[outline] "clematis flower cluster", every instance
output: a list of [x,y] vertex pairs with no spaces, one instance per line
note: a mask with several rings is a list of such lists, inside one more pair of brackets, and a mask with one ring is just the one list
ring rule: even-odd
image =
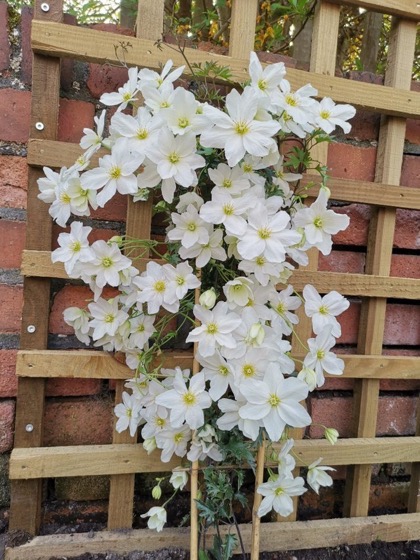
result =
[[[133,373],[115,410],[118,431],[128,429],[133,436],[138,429],[148,452],[159,449],[163,463],[175,456],[192,461],[222,461],[224,456],[221,439],[224,432],[233,432],[246,440],[257,441],[262,437],[272,442],[286,441],[289,427],[306,428],[312,421],[302,402],[325,381],[325,374],[341,375],[345,363],[331,351],[342,332],[337,318],[350,304],[335,290],[321,296],[313,285],[306,285],[301,295],[296,294],[290,281],[296,266],[308,264],[308,251],[315,248],[326,256],[332,249],[332,236],[348,227],[349,217],[332,209],[328,189],[323,186],[305,203],[309,191],[300,184],[305,168],[295,166],[289,153],[279,150],[284,140],[299,139],[306,148],[325,139],[337,127],[348,133],[354,108],[348,105],[335,105],[331,99],[316,100],[317,91],[309,84],[293,92],[282,63],[262,67],[255,53],[251,53],[248,84],[227,94],[222,108],[198,100],[192,92],[174,85],[185,69],[173,69],[169,60],[160,73],[147,69],[129,68],[129,81],[116,92],[102,95],[102,104],[116,107],[105,136],[105,110],[95,120],[96,130],[86,129],[80,144],[85,153],[69,168],[55,172],[45,167],[45,177],[39,180],[39,198],[50,205],[49,213],[59,226],[70,228],[58,236],[58,248],[52,252],[52,262],[61,262],[70,278],[82,280],[92,289],[92,297],[85,308],[68,307],[63,316],[82,343],[125,354],[126,363]],[[157,256],[156,241],[119,237],[89,241],[93,229],[85,223],[92,211],[107,204],[117,193],[132,196],[136,204],[151,198],[167,219],[165,247]],[[258,514],[262,516],[273,508],[282,516],[291,513],[292,498],[305,492],[302,477],[293,478],[294,459],[285,451],[279,455],[279,473],[257,489],[264,497]],[[185,342],[194,345],[201,370],[193,376],[188,368],[162,368],[159,359],[164,346],[185,331]],[[313,335],[298,352],[305,355],[301,363],[292,359],[290,337],[299,321],[296,311],[301,305],[313,324]],[[317,492],[321,484],[329,484],[330,477],[318,463],[311,465],[309,483]],[[167,516],[161,508],[152,508],[148,514],[150,524],[160,530]],[[143,256],[155,251],[145,268],[136,256],[141,248]],[[126,112],[141,96],[144,104],[133,114]],[[101,153],[96,167],[91,160],[101,148]],[[173,317],[178,321],[175,329],[169,328]],[[196,290],[202,290],[199,299],[193,297]]]

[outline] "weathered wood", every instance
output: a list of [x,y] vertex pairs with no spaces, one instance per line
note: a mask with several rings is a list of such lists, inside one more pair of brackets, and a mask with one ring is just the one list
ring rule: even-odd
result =
[[[10,478],[14,480],[24,480],[38,478],[75,476],[94,476],[114,474],[133,474],[139,472],[155,472],[168,471],[181,464],[181,460],[175,456],[169,463],[161,463],[159,451],[148,455],[141,444],[111,444],[109,445],[90,445],[35,448],[17,448],[12,451],[10,462]],[[298,465],[306,466],[321,456],[325,465],[367,465],[375,463],[409,462],[420,461],[420,437],[395,437],[341,439],[333,446],[324,440],[295,440],[294,453],[299,460]],[[275,444],[273,449],[279,449],[279,444]]]
[[[35,54],[33,62],[32,93],[30,135],[40,139],[56,139],[58,120],[60,77],[60,60]],[[23,292],[23,306],[20,344],[23,349],[46,348],[48,331],[50,284],[49,278],[25,278]],[[24,447],[33,447],[42,445],[44,408],[44,379],[21,379],[18,385],[14,445]],[[12,485],[9,529],[17,529],[36,534],[40,523],[42,492],[42,481],[35,480]],[[41,175],[40,169],[29,168],[28,177],[27,224],[26,249],[45,250],[51,249],[51,239],[52,223],[48,213],[48,206],[37,198],[38,191],[37,180]],[[41,1],[35,2],[34,17],[43,21],[58,22],[62,21],[62,0],[51,0],[48,12],[44,12],[40,9]],[[34,126],[38,122],[42,123],[43,129],[39,130]]]
[[[411,70],[416,38],[416,23],[403,20],[395,20],[391,31],[388,55],[388,64],[385,80],[386,86],[410,89],[411,83]],[[379,182],[398,185],[400,181],[405,132],[405,120],[395,117],[382,118],[379,139],[375,178]],[[384,276],[389,275],[390,271],[396,216],[396,210],[388,208],[378,208],[370,225],[367,250],[366,270],[367,274]],[[383,296],[364,301],[362,305],[358,347],[358,353],[381,354],[382,349],[387,301]],[[359,437],[373,437],[376,431],[377,414],[379,398],[379,380],[363,380],[355,383],[354,404],[354,426],[353,433]],[[352,516],[367,516],[369,504],[369,492],[372,467],[367,465],[352,468],[348,472],[345,505],[345,511]]]
[[[336,290],[348,296],[377,297],[390,297],[402,299],[416,300],[420,298],[420,279],[358,274],[338,273],[310,270],[306,267],[293,272],[290,282],[294,287],[296,291],[301,291],[306,284],[311,283],[322,293]],[[32,277],[67,278],[63,263],[51,263],[51,253],[47,251],[24,251],[22,255],[22,262],[21,269],[22,275]],[[135,260],[135,265],[139,268],[143,268],[147,262],[146,257]],[[156,260],[163,265],[164,261]],[[279,288],[284,287],[279,284]]]
[[[416,462],[411,465],[411,472],[407,511],[410,513],[420,512],[420,462]],[[420,399],[417,404],[417,412],[416,431],[416,435],[420,437]]]
[[[338,546],[344,544],[350,545],[362,543],[369,543],[379,540],[386,542],[392,542],[416,540],[420,538],[420,514],[400,514],[348,519],[335,519],[285,523],[264,523],[261,527],[261,539],[263,551],[274,551],[297,550]],[[151,551],[171,546],[188,549],[189,535],[188,528],[166,528],[160,533],[145,529],[126,532],[99,532],[93,535],[87,533],[41,536],[20,547],[6,549],[6,560],[49,560],[53,556],[70,558],[88,552],[95,554],[106,553],[127,554],[133,551]],[[249,524],[240,524],[240,529],[247,553],[250,549],[251,539],[251,528]],[[222,534],[231,528],[221,527]],[[209,543],[213,533],[209,530]]]
[[328,0],[334,3],[360,7],[370,11],[378,12],[403,17],[408,19],[412,19],[416,21],[420,21],[420,8],[418,0],[404,0],[403,2],[400,0]]
[[[331,199],[338,201],[361,203],[385,207],[403,208],[413,210],[420,210],[419,190],[414,187],[407,187],[399,185],[389,185],[381,183],[330,177],[328,183],[331,193]],[[82,151],[79,145],[65,142],[31,139],[28,145],[28,163],[33,166],[45,166],[55,168],[68,167],[72,165],[80,155]],[[320,180],[318,176],[309,174],[304,176],[301,182],[303,186]],[[310,192],[311,196],[316,197],[320,188],[314,185]],[[97,165],[98,156],[92,158],[92,167]],[[106,154],[106,150],[101,150],[99,154]]]
[[[319,97],[330,96],[337,102],[345,102],[374,111],[392,115],[412,117],[420,116],[420,93],[412,91],[408,92],[398,88],[392,89],[379,85],[352,81],[342,78],[308,73],[304,71],[289,68],[286,75],[294,89],[300,87],[309,82],[318,90]],[[73,58],[98,63],[120,63],[115,53],[115,46],[121,42],[121,35],[68,25],[34,22],[32,30],[32,45],[35,52],[52,56]],[[125,56],[126,62],[130,66],[144,66],[157,69],[170,58],[176,66],[184,65],[185,61],[180,53],[173,50],[172,46],[163,44],[158,50],[153,41],[133,38],[129,37],[131,46]],[[217,62],[221,65],[229,65],[235,80],[242,82],[249,78],[247,71],[249,61],[206,52],[205,54],[197,49],[185,48],[185,53],[190,63],[198,63],[204,60]]]
[[[90,350],[20,350],[17,356],[16,374],[21,377],[72,378],[127,379],[132,373],[125,365],[116,360],[109,353]],[[337,354],[345,363],[345,369],[342,377],[358,379],[420,379],[420,356],[378,356]],[[183,369],[192,369],[193,356],[191,351],[166,351],[153,362],[153,367],[161,366],[167,368],[181,367]],[[303,355],[295,354],[297,362],[303,359]],[[334,377],[327,374],[326,377]]]
[[230,29],[229,56],[235,58],[248,58],[250,52],[254,50],[256,21],[258,6],[258,0],[234,0],[232,4]]

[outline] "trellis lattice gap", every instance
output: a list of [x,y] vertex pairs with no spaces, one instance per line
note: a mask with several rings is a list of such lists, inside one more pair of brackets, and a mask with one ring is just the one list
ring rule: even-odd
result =
[[[317,7],[310,73],[291,69],[287,73],[294,88],[299,87],[310,81],[324,95],[387,115],[381,127],[375,183],[332,180],[333,199],[373,204],[376,208],[368,250],[367,275],[348,275],[339,286],[343,294],[358,294],[364,299],[357,356],[344,356],[349,369],[345,375],[357,378],[354,437],[340,442],[336,448],[326,449],[323,441],[298,441],[295,446],[304,454],[329,457],[331,464],[354,465],[347,491],[347,512],[353,519],[262,524],[261,529],[263,549],[273,549],[321,547],[330,544],[370,542],[376,538],[390,541],[420,539],[420,506],[418,500],[420,431],[417,421],[417,437],[375,438],[379,379],[394,378],[419,379],[419,358],[381,356],[386,298],[395,297],[408,300],[419,298],[419,281],[388,276],[396,208],[420,208],[419,191],[399,185],[404,136],[403,118],[420,117],[420,93],[410,92],[410,71],[417,21],[420,17],[418,1],[406,0],[403,8],[399,0],[348,0],[344,3],[395,15],[385,86],[350,82],[333,76],[340,1],[321,1]],[[68,376],[118,378],[116,400],[122,391],[125,367],[103,353],[46,351],[48,324],[50,278],[63,278],[62,268],[49,262],[51,239],[51,222],[45,205],[36,199],[40,165],[59,166],[74,162],[79,152],[78,146],[55,142],[59,97],[59,57],[99,62],[116,62],[114,47],[120,35],[62,25],[62,0],[51,0],[49,12],[43,12],[37,0],[32,31],[32,43],[34,51],[31,134],[29,149],[28,237],[23,262],[25,281],[21,347],[18,358],[19,389],[18,393],[15,448],[11,458],[12,499],[10,527],[36,534],[40,523],[42,477],[108,473],[112,474],[108,524],[110,529],[131,527],[135,472],[150,468],[150,462],[134,439],[115,431],[111,446],[78,446],[71,448],[43,448],[42,443],[45,377],[61,377],[64,368]],[[18,560],[30,557],[47,558],[52,552],[70,557],[88,551],[128,551],[128,547],[150,549],[176,544],[188,547],[189,538],[185,529],[167,529],[157,536],[147,530],[133,531],[123,541],[110,531],[92,541],[81,535],[69,540],[68,536],[39,537],[30,544],[6,551],[7,560]],[[408,514],[367,518],[370,461],[387,460],[413,462]],[[186,53],[193,63],[213,59],[232,68],[236,80],[244,79],[254,35],[257,0],[233,0],[230,56],[215,55],[191,49]],[[162,53],[153,46],[163,26],[163,0],[139,0],[138,5],[142,19],[127,58],[127,64],[156,68],[169,57],[177,64],[184,63],[180,56],[164,47]],[[151,206],[146,204],[128,204],[127,229],[132,236],[149,237],[151,224]],[[317,272],[317,261],[312,260],[307,270],[298,271],[300,286],[315,279],[337,287],[338,274]],[[190,364],[193,358],[189,353],[167,353],[168,363],[183,362]],[[242,528],[247,550],[261,546],[251,540],[250,526]],[[70,451],[77,460],[77,471],[69,470],[62,458]],[[127,453],[128,468],[118,463],[121,453]],[[308,324],[301,320],[299,336],[307,334]],[[326,152],[324,148],[315,155],[321,161],[326,161]],[[39,131],[34,124],[41,120],[46,126]],[[28,324],[37,325],[34,334],[28,331]],[[31,433],[24,428],[29,422],[35,426]],[[99,459],[92,466],[91,454]]]

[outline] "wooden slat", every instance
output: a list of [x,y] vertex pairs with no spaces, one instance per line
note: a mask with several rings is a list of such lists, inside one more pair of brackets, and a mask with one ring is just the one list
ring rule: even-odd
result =
[[[377,112],[381,112],[392,115],[413,117],[420,116],[420,93],[401,89],[359,82],[355,82],[342,78],[317,74],[309,74],[305,71],[288,68],[287,77],[295,89],[304,85],[309,81],[318,91],[320,97],[330,96],[337,102],[345,102]],[[103,63],[104,59],[111,63],[120,64],[115,52],[115,46],[121,42],[121,35],[68,25],[34,22],[32,30],[32,45],[35,52],[58,57],[68,57],[91,62]],[[125,60],[129,66],[139,65],[157,69],[170,58],[176,66],[182,66],[185,62],[181,54],[173,50],[172,46],[161,45],[159,50],[153,41],[133,38],[130,37],[131,46],[126,53]],[[214,61],[231,68],[234,79],[242,83],[249,78],[247,71],[249,61],[201,51],[185,47],[185,54],[191,64],[204,61]]]
[[[58,121],[60,78],[60,59],[35,55],[33,61],[32,91],[30,135],[40,139],[56,139]],[[20,342],[21,347],[29,349],[46,348],[47,344],[49,312],[50,282],[48,278],[24,278],[22,322]],[[43,428],[45,383],[43,379],[22,379],[18,382],[14,445],[24,447],[42,446]],[[18,529],[35,535],[41,523],[42,480],[14,482],[11,489],[10,529]],[[28,184],[26,249],[47,250],[51,248],[52,221],[48,213],[48,206],[37,198],[38,191],[37,180],[41,175],[40,170],[30,168],[28,174]],[[62,21],[62,0],[50,0],[48,13],[40,9],[41,1],[35,1],[34,18],[58,22]],[[34,127],[37,121],[43,124],[42,131]]]
[[[10,461],[10,479],[26,480],[24,479],[75,476],[90,476],[132,474],[139,472],[154,472],[169,471],[182,462],[176,456],[167,464],[161,462],[159,451],[148,455],[141,444],[111,444],[109,445],[92,445],[13,449]],[[299,459],[301,465],[308,465],[319,457],[323,457],[323,464],[338,466],[353,464],[366,465],[376,463],[409,462],[420,461],[420,437],[398,437],[341,439],[333,446],[324,440],[295,440],[294,453]],[[279,449],[279,443],[273,447]]]
[[[133,519],[134,491],[135,478],[133,474],[111,476],[108,515],[108,529],[131,528]],[[164,6],[163,0],[138,0],[138,15],[136,29],[136,36],[154,41],[161,39],[163,28]],[[126,235],[133,238],[150,239],[152,212],[152,199],[147,202],[134,203],[131,197],[128,197],[127,206]],[[127,429],[119,434],[114,427],[113,444],[128,443],[134,444],[137,439],[137,434],[132,437]],[[122,402],[122,394],[124,390],[124,381],[120,380],[116,382],[115,403]],[[142,270],[146,269],[146,263],[136,258],[134,264]],[[139,257],[140,252],[132,251],[131,258]]]
[[[411,75],[416,36],[416,23],[397,19],[393,24],[390,36],[385,84],[389,86],[409,89],[411,84]],[[400,180],[405,134],[405,120],[395,117],[382,118],[379,137],[375,179],[380,182],[398,185]],[[396,218],[396,210],[388,208],[379,208],[370,224],[367,250],[366,273],[374,275],[389,275],[390,271]],[[379,297],[366,300],[362,305],[358,347],[358,353],[381,354],[385,324],[385,318],[387,302],[385,298]],[[372,437],[376,431],[377,413],[379,398],[379,380],[363,380],[355,383],[354,402],[354,424],[353,435],[360,437]],[[367,516],[369,505],[369,492],[372,468],[367,465],[355,467],[348,472],[345,502],[345,511],[352,516]]]
[[[373,275],[324,272],[304,268],[294,271],[290,281],[296,291],[301,291],[307,283],[312,283],[322,294],[335,289],[346,296],[376,297],[383,297],[414,300],[420,299],[420,279],[391,277]],[[51,263],[51,253],[47,251],[24,251],[22,257],[21,272],[23,276],[36,277],[67,278],[63,263]],[[146,264],[147,259],[141,258],[133,263],[140,268]]]
[[354,6],[364,8],[367,10],[386,14],[399,16],[405,18],[420,21],[420,5],[418,0],[328,0],[330,1],[339,4]]
[[[68,350],[22,350],[18,352],[16,370],[17,375],[21,377],[76,378],[127,379],[132,373],[125,365],[115,360],[109,353],[90,350],[80,350],[76,351]],[[338,354],[345,363],[345,370],[342,377],[358,379],[420,379],[420,356],[375,356]],[[160,365],[167,368],[173,368],[178,366],[184,369],[192,367],[192,353],[188,351],[166,351],[154,362],[153,367]],[[305,356],[297,354],[296,359],[298,363]]]
[[[420,538],[420,514],[400,514],[348,519],[334,519],[284,523],[264,523],[261,527],[261,541],[265,552],[311,549],[363,543],[370,543],[375,541],[392,542],[416,540]],[[98,532],[93,535],[87,533],[41,536],[20,547],[6,549],[6,560],[48,560],[52,557],[69,558],[82,555],[88,551],[93,554],[110,553],[126,555],[134,551],[152,551],[167,547],[188,548],[189,538],[188,527],[164,529],[160,532],[144,529],[127,532]],[[250,551],[251,537],[251,528],[249,524],[241,524],[239,527],[246,551]],[[230,527],[220,527],[221,534],[233,529]],[[209,529],[208,542],[212,542],[213,533]],[[240,553],[239,547],[235,552]]]
[[[420,462],[416,462],[411,465],[411,472],[407,511],[410,513],[420,512]],[[417,408],[416,435],[420,437],[420,399],[418,399]]]

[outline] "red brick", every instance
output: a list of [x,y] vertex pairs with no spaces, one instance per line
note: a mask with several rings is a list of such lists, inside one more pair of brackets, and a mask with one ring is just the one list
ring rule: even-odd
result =
[[420,344],[420,307],[408,302],[407,304],[387,304],[384,338],[384,344],[394,346],[398,345],[409,346],[415,346]]
[[17,388],[17,378],[15,372],[17,350],[2,349],[0,352],[0,398],[8,397],[12,397],[16,396]]
[[[63,315],[64,310],[69,307],[74,306],[85,308],[92,300],[92,293],[88,287],[84,286],[72,286],[66,286],[55,295],[50,315],[49,332],[63,334],[73,334],[73,329],[64,322]],[[103,298],[109,298],[116,295],[116,290],[111,288],[106,288],[103,292]]]
[[401,185],[420,188],[420,169],[419,156],[405,155],[403,161],[401,177],[400,181]]
[[17,156],[10,156],[0,155],[0,206],[8,208],[26,208],[28,177],[28,171],[26,158]]
[[8,451],[12,448],[13,444],[14,434],[14,424],[15,402],[12,400],[7,400],[0,403],[0,454]]
[[341,336],[337,340],[337,344],[355,344],[357,341],[357,333],[359,329],[360,313],[360,303],[352,301],[349,308],[344,312],[337,318],[340,324],[341,324],[342,332]]
[[309,412],[312,418],[313,425],[309,429],[310,438],[323,438],[324,429],[318,424],[328,427],[333,427],[338,430],[340,437],[351,437],[352,405],[352,397],[328,397],[324,398],[312,398],[310,401]]
[[121,221],[125,222],[126,218],[127,208],[127,197],[119,194],[116,194],[112,199],[112,203],[108,203],[104,208],[99,208],[95,211],[92,211],[92,218],[98,220]]
[[390,397],[386,396],[379,399],[377,431],[377,436],[387,435],[391,436],[414,435],[416,426],[416,409],[418,398],[413,396],[406,396]]
[[23,143],[27,141],[29,136],[30,116],[31,93],[27,91],[18,91],[8,88],[0,90],[0,140]]
[[[259,51],[257,54],[260,61],[264,63],[274,63],[283,62],[286,67],[296,68],[297,62],[295,58],[275,53],[264,51]],[[198,49],[202,50],[200,45]]]
[[394,239],[394,246],[398,248],[411,249],[419,249],[420,245],[420,238],[419,234],[420,230],[420,211],[401,209],[397,209],[396,218],[396,229]]
[[392,256],[391,266],[390,276],[409,278],[420,278],[420,255],[402,255],[396,254]]
[[67,396],[80,396],[95,395],[100,393],[102,389],[102,383],[100,379],[63,379],[57,378],[55,379],[48,379],[46,386],[46,395],[50,397]]
[[60,99],[59,117],[58,140],[78,143],[82,137],[84,128],[93,128],[95,109],[93,104],[84,101],[64,99]]
[[372,141],[377,141],[379,135],[380,115],[372,112],[359,109],[356,114],[350,121],[352,128],[347,137],[353,138],[359,141],[363,141],[367,140]]
[[362,147],[341,143],[329,144],[327,164],[330,170],[332,176],[341,178],[366,181],[373,181],[375,174],[376,148],[370,147]]
[[50,446],[71,445],[106,444],[110,443],[112,439],[112,424],[113,420],[112,405],[111,400],[87,399],[75,399],[70,402],[66,401],[58,402],[47,402],[45,414],[44,445]]
[[33,16],[33,8],[28,6],[22,7],[20,28],[21,32],[22,60],[21,67],[21,78],[25,84],[30,85],[32,81],[32,61],[31,38],[31,27]]
[[0,220],[0,239],[2,239],[2,250],[0,256],[0,268],[20,268],[21,262],[21,254],[23,250],[25,242],[25,233],[26,227],[25,223],[21,222],[4,220]]
[[406,130],[406,132],[405,137],[407,141],[413,144],[420,144],[420,120],[416,119],[407,119]]
[[[420,379],[407,380],[403,379],[382,379],[380,382],[380,389],[383,391],[415,391],[420,390]],[[383,355],[398,356],[411,356],[420,357],[420,349],[390,349],[388,348],[383,351]]]
[[384,511],[389,512],[405,512],[407,507],[407,503],[409,486],[409,482],[392,482],[394,483],[372,485],[370,489],[369,511],[378,511],[378,514],[383,514]]
[[0,72],[9,68],[10,58],[10,47],[8,37],[8,7],[6,2],[2,1],[0,3]]
[[112,67],[108,65],[101,65],[91,63],[93,64],[89,64],[89,77],[87,81],[87,86],[92,96],[99,99],[103,93],[116,91],[120,86],[121,88],[128,78],[127,69],[118,67]]
[[0,332],[7,333],[16,333],[20,331],[20,327],[22,311],[23,291],[22,287],[18,286],[11,286],[0,284],[0,307],[1,311],[0,316]]
[[321,271],[325,271],[347,273],[363,273],[365,264],[365,254],[361,253],[346,251],[333,251],[329,255],[325,256],[321,254],[319,256],[319,260],[318,269]]
[[333,242],[336,244],[346,245],[365,246],[367,243],[368,229],[372,214],[371,208],[367,205],[359,204],[350,204],[346,206],[338,208],[334,208],[335,212],[348,215],[350,219],[350,223],[347,229],[333,236]]

